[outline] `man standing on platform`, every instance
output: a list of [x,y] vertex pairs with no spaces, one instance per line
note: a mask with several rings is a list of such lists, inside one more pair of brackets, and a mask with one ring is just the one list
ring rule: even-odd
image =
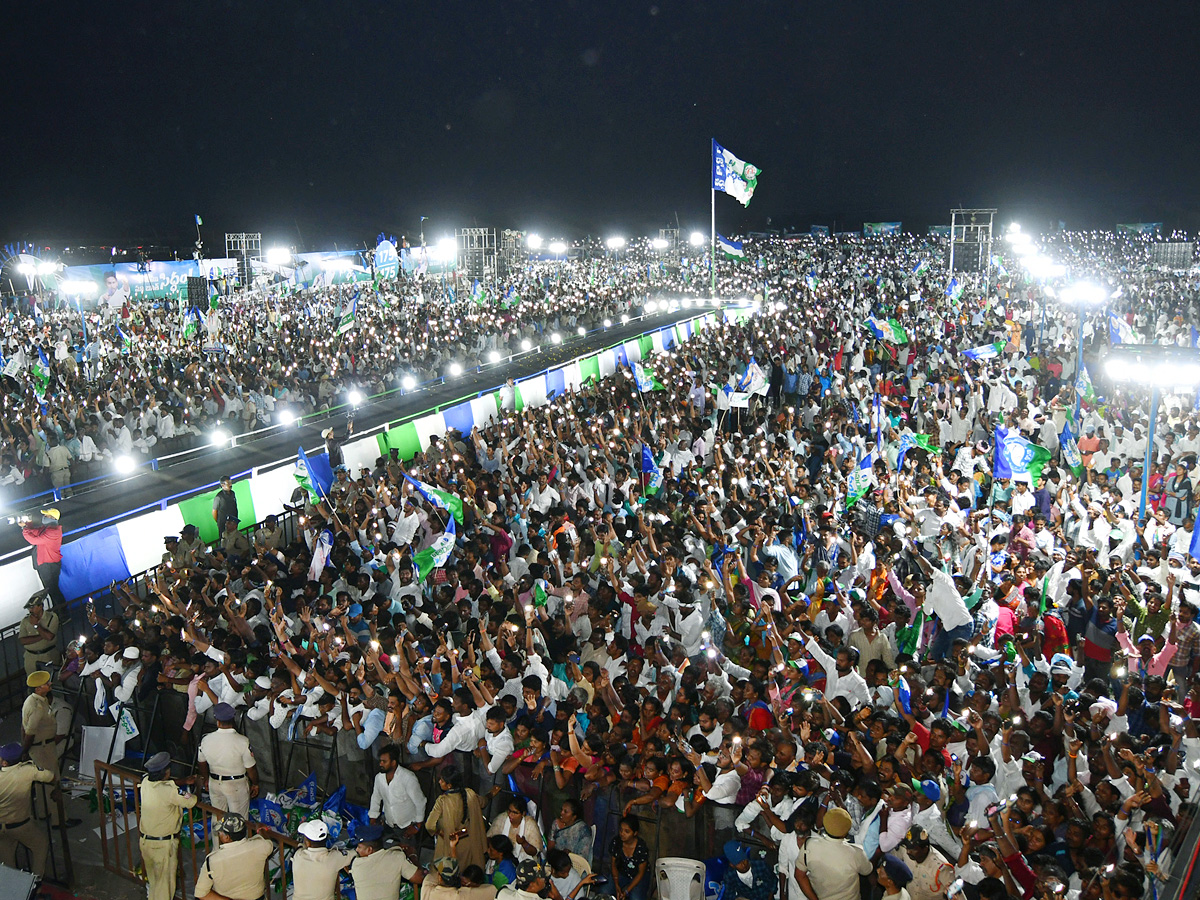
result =
[[48,593],[54,606],[65,605],[65,598],[59,587],[62,558],[61,548],[63,535],[60,523],[60,511],[54,507],[40,510],[40,524],[35,526],[29,517],[20,518],[18,522],[22,527],[22,537],[33,546],[34,566],[44,587]]

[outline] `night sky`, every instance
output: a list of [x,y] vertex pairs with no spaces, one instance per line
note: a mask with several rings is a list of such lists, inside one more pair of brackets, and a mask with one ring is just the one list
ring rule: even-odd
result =
[[8,9],[0,37],[8,84],[3,149],[7,170],[0,208],[0,241],[117,243],[187,240],[195,212],[203,215],[209,252],[221,249],[222,231],[263,231],[265,242],[320,248],[371,241],[378,232],[414,236],[419,214],[431,240],[465,224],[526,228],[549,235],[644,234],[671,223],[708,230],[709,138],[765,170],[749,209],[718,195],[718,230],[827,224],[849,231],[867,220],[901,220],[912,228],[947,221],[950,206],[999,206],[1004,220],[1109,227],[1117,221],[1155,221],[1195,229],[1199,224],[1200,144],[1197,140],[1200,12],[1194,3],[1022,2],[569,2],[252,2],[19,4]]

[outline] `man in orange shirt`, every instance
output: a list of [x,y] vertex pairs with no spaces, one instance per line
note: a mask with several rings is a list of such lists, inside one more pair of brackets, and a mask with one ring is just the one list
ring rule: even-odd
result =
[[1092,456],[1099,448],[1100,442],[1096,435],[1096,430],[1094,425],[1086,426],[1084,436],[1079,439],[1077,445],[1081,455],[1084,467],[1090,467]]

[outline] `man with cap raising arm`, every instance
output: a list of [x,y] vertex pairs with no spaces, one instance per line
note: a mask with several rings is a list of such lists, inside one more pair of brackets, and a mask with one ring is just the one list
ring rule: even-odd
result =
[[26,542],[33,546],[34,566],[43,585],[55,606],[65,604],[66,600],[59,587],[62,557],[61,549],[62,535],[59,510],[55,508],[48,508],[40,511],[40,524],[35,526],[29,517],[17,520],[22,527],[22,535]]
[[409,860],[405,853],[399,847],[381,848],[383,829],[380,825],[370,824],[357,829],[358,842],[357,857],[351,862],[350,871],[354,884],[357,900],[396,900],[403,881],[419,884],[424,880],[425,872]]
[[352,862],[353,858],[344,851],[327,848],[328,828],[321,819],[313,819],[299,824],[298,831],[304,845],[295,852],[292,858],[293,878],[294,883],[292,900],[333,900],[337,895],[338,873]]
[[[43,670],[27,675],[27,685],[31,690],[22,707],[23,747],[36,765],[52,774],[52,783],[56,786],[51,796],[56,797],[59,774],[56,744],[67,737],[57,733],[57,721],[50,707],[49,699],[52,689],[50,673]],[[49,815],[55,825],[59,822],[58,804],[54,802],[50,804]],[[80,823],[80,819],[68,819],[65,827],[72,827]]]
[[49,844],[45,829],[32,817],[31,800],[31,787],[34,783],[53,784],[57,780],[54,774],[28,761],[20,762],[24,752],[21,744],[14,742],[0,747],[0,862],[15,869],[16,849],[18,844],[24,845],[30,853],[32,872],[37,875],[43,875]]
[[912,900],[940,900],[955,878],[955,869],[938,850],[931,847],[930,837],[924,828],[914,827],[909,830],[903,843],[894,856],[910,870],[911,880],[901,887],[906,888]]
[[148,900],[172,900],[175,894],[178,865],[179,837],[183,810],[193,808],[197,802],[196,795],[181,790],[175,782],[169,779],[171,760],[168,752],[162,751],[152,756],[146,763],[147,776],[139,784],[139,844],[148,886]]
[[27,675],[37,671],[40,667],[61,665],[62,658],[58,643],[59,619],[55,612],[45,610],[44,592],[39,592],[29,599],[26,605],[28,612],[21,622],[19,628],[19,638],[24,650],[24,664]]
[[213,707],[218,729],[205,735],[200,742],[198,757],[201,787],[207,786],[212,804],[219,809],[239,814],[243,818],[248,817],[250,799],[258,795],[258,774],[249,739],[235,730],[233,726],[235,711],[228,703],[222,702]]
[[849,813],[839,807],[832,807],[825,812],[821,832],[811,835],[801,849],[796,866],[796,879],[807,900],[859,900],[860,893],[859,878],[872,873],[873,867],[860,846],[845,841],[853,822]]
[[266,892],[265,861],[275,852],[275,843],[252,831],[255,826],[240,815],[230,812],[222,818],[217,832],[219,843],[218,847],[206,857],[197,874],[195,886],[195,897],[199,900],[259,900]]

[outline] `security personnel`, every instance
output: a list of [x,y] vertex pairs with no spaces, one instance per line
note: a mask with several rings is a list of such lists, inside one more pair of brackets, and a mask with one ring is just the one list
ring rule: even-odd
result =
[[235,711],[230,704],[222,702],[213,707],[219,729],[204,736],[200,743],[198,757],[201,784],[207,787],[212,805],[219,809],[239,814],[244,820],[248,816],[250,799],[259,795],[258,775],[249,739],[235,730],[233,726]]
[[[57,721],[50,707],[49,699],[52,689],[50,673],[42,669],[27,676],[27,685],[31,690],[22,707],[23,746],[35,764],[48,772],[52,773],[55,790],[51,794],[51,800],[56,801],[59,775],[58,758],[56,744],[66,737],[58,734]],[[49,802],[49,815],[54,825],[59,823],[59,808],[56,802]],[[68,828],[80,824],[80,819],[68,819],[65,824]]]
[[32,817],[31,800],[31,786],[37,782],[51,784],[57,781],[55,775],[28,761],[20,762],[24,752],[22,744],[14,742],[0,747],[0,862],[15,869],[17,844],[23,844],[29,851],[33,873],[40,876],[44,873],[49,844],[45,829]]
[[410,861],[403,851],[397,847],[381,849],[383,830],[381,825],[368,825],[357,829],[358,841],[357,856],[351,863],[350,872],[353,879],[357,900],[395,900],[404,881],[419,884],[424,880],[425,872]]
[[260,900],[266,893],[266,861],[275,851],[275,843],[255,833],[247,835],[254,828],[241,814],[227,813],[221,821],[218,833],[219,846],[204,860],[196,877],[195,896],[203,899],[212,892],[228,900]]
[[29,599],[26,605],[28,612],[21,622],[19,628],[19,638],[24,650],[24,662],[27,675],[47,665],[61,665],[62,659],[58,638],[60,624],[56,612],[45,610],[45,592],[39,592]]
[[295,852],[292,858],[293,878],[293,891],[292,900],[333,900],[337,896],[338,874],[354,860],[352,856],[342,851],[329,849],[325,845],[328,835],[327,825],[318,818],[300,824],[298,831],[303,840],[303,846]]
[[196,796],[181,790],[169,777],[171,760],[169,753],[162,751],[151,757],[146,764],[147,775],[139,785],[140,796],[139,843],[148,885],[148,900],[172,900],[175,894],[178,865],[179,839],[183,810],[193,808],[197,802]]

